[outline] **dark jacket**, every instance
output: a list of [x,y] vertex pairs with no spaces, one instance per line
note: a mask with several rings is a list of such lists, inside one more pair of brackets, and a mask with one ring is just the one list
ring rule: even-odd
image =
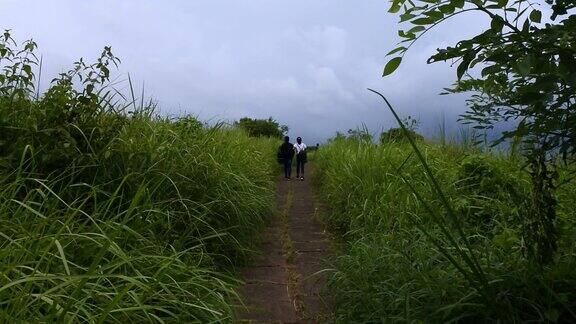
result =
[[280,162],[284,162],[285,160],[289,160],[293,159],[295,153],[293,144],[288,142],[284,142],[279,148],[278,153],[278,161]]

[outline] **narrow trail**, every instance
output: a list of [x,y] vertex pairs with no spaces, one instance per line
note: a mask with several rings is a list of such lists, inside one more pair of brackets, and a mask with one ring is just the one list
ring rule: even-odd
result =
[[289,181],[279,180],[277,188],[277,201],[279,213],[266,228],[261,248],[262,255],[249,266],[240,271],[245,284],[239,292],[247,309],[238,314],[239,321],[254,323],[317,323],[326,321],[329,308],[329,303],[322,295],[326,280],[326,275],[318,272],[324,269],[324,260],[328,257],[330,242],[322,224],[318,219],[311,187],[308,181]]

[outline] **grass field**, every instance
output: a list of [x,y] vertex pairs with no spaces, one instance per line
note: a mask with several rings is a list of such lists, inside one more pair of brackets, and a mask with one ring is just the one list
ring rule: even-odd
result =
[[529,205],[530,183],[527,173],[521,170],[522,161],[502,155],[490,154],[455,146],[420,143],[420,147],[427,162],[440,184],[457,217],[455,222],[451,221],[437,193],[427,180],[421,164],[408,144],[396,143],[377,145],[344,139],[340,139],[322,147],[315,155],[316,179],[322,199],[331,208],[326,217],[328,222],[342,238],[344,247],[338,258],[329,289],[335,299],[335,315],[338,322],[437,322],[456,321],[493,322],[555,321],[566,322],[576,320],[576,274],[573,270],[576,265],[576,187],[574,183],[560,187],[558,212],[560,233],[560,248],[554,263],[540,268],[527,261],[523,253],[522,218]]

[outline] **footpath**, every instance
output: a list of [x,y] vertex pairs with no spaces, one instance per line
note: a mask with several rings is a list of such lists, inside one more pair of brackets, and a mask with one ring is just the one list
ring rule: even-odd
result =
[[241,276],[245,284],[240,289],[239,293],[247,309],[243,309],[237,316],[240,321],[246,323],[321,323],[329,320],[329,302],[323,295],[328,274],[321,271],[326,267],[325,261],[329,255],[330,240],[318,217],[310,182],[293,180],[289,181],[282,180],[278,182],[277,195],[278,213],[266,228],[261,247],[262,254],[251,264],[241,270]]

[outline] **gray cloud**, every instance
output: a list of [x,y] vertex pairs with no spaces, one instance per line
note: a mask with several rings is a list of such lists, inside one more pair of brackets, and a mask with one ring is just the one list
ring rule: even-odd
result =
[[233,120],[244,116],[273,117],[289,126],[291,135],[301,135],[310,142],[322,141],[338,130],[344,131],[364,123],[374,131],[394,125],[390,115],[375,96],[366,91],[367,86],[383,90],[402,114],[420,117],[423,131],[432,134],[442,113],[450,123],[464,108],[464,96],[437,96],[442,88],[453,83],[455,71],[446,64],[425,65],[426,59],[437,47],[452,44],[489,23],[477,16],[467,16],[452,21],[424,38],[411,51],[396,74],[384,79],[380,77],[386,54],[397,42],[397,17],[386,13],[388,1],[300,0],[286,1],[260,0],[212,1],[92,0],[76,1],[0,0],[0,28],[12,28],[17,40],[33,37],[38,43],[45,63],[43,74],[51,76],[68,68],[79,57],[94,58],[104,45],[111,45],[114,51],[123,61],[119,75],[131,74],[132,78],[146,84],[147,94],[159,100],[162,113],[174,115],[188,113],[210,120]]

